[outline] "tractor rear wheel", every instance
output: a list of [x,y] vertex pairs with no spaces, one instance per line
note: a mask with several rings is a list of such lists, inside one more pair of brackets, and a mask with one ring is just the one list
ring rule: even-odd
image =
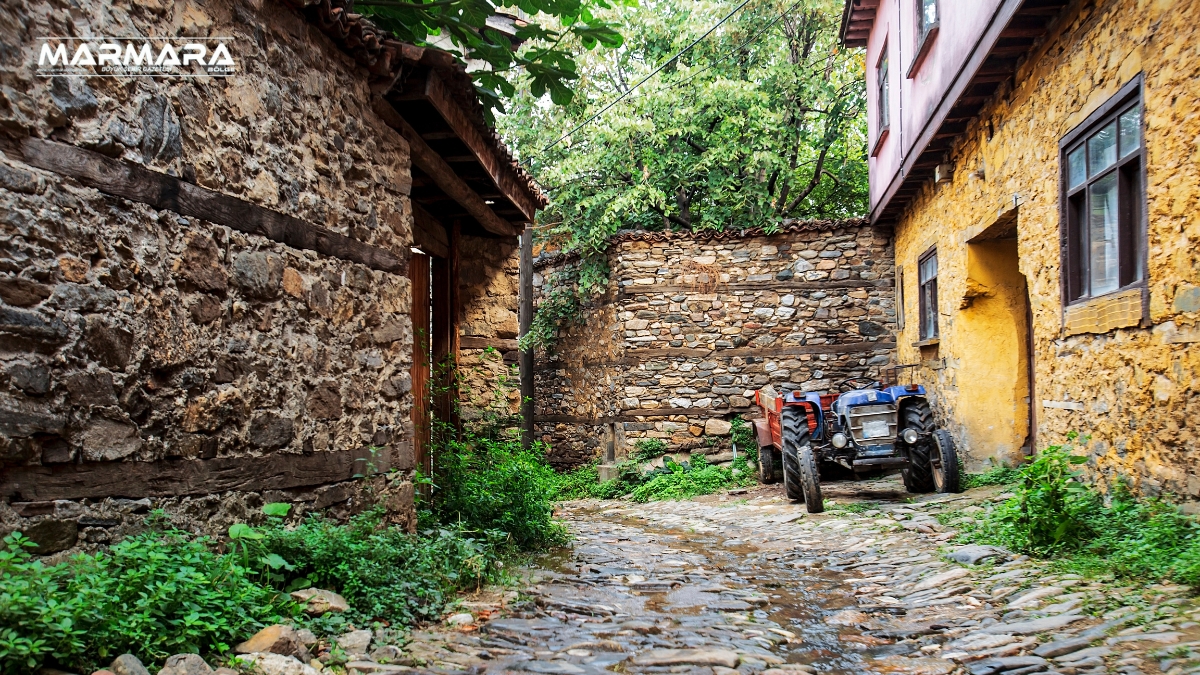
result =
[[758,452],[759,474],[760,482],[764,484],[772,484],[776,482],[775,472],[777,468],[776,454],[776,450],[772,445],[759,447]]
[[930,456],[933,449],[931,437],[933,430],[933,417],[929,404],[925,399],[908,402],[901,416],[901,429],[914,429],[922,437],[914,444],[909,446],[909,463],[901,470],[902,478],[906,490],[912,493],[926,493],[935,490],[935,484]]
[[791,500],[800,501],[804,499],[804,492],[802,486],[800,465],[797,452],[800,447],[810,446],[810,432],[807,422],[807,417],[803,410],[798,407],[792,406],[783,408],[781,420],[783,479],[786,496]]
[[800,470],[800,481],[804,494],[804,499],[808,513],[820,513],[824,511],[822,494],[820,487],[820,480],[818,464],[811,444],[806,444],[798,449],[797,457]]
[[938,429],[933,435],[931,462],[933,469],[932,475],[936,491],[943,493],[957,493],[962,492],[960,480],[960,466],[959,459],[953,439],[945,429]]

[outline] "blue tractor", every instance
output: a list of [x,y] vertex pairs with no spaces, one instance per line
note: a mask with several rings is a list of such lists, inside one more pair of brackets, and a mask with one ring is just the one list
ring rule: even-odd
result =
[[899,467],[906,490],[913,493],[960,492],[959,458],[951,434],[935,426],[924,386],[916,384],[886,386],[872,378],[851,378],[839,383],[840,393],[827,394],[794,391],[782,396],[770,388],[756,391],[755,402],[765,412],[764,418],[754,420],[759,447],[761,481],[774,482],[780,473],[788,499],[804,501],[809,513],[822,513],[821,466],[839,465],[857,475]]

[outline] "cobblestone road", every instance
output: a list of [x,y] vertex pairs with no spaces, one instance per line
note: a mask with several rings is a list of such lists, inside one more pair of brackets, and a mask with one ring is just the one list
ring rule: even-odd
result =
[[559,510],[577,538],[571,552],[541,559],[520,599],[510,603],[467,602],[475,624],[418,633],[407,656],[431,672],[532,673],[675,672],[718,675],[796,672],[949,674],[1036,673],[1200,673],[1200,612],[1184,586],[1118,587],[1051,572],[1040,562],[946,543],[955,534],[939,522],[938,514],[978,512],[978,503],[996,498],[1000,488],[982,489],[963,495],[925,495],[911,501],[897,480],[826,484],[826,497],[836,503],[826,514],[809,515],[801,505],[786,502],[777,487],[761,487],[747,493],[641,505],[621,502],[572,502]]

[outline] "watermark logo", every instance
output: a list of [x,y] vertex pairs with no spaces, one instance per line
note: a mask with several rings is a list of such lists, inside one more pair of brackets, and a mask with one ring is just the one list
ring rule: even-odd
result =
[[91,37],[87,38],[39,38],[37,47],[36,74],[43,76],[74,75],[92,77],[96,76],[191,77],[226,77],[238,73],[238,65],[230,49],[234,38],[125,38]]

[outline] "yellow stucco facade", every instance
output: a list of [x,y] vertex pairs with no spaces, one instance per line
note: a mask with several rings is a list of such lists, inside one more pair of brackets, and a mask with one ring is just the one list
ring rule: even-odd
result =
[[[1064,442],[1070,430],[1091,437],[1084,451],[1100,484],[1124,475],[1143,493],[1200,499],[1200,395],[1200,253],[1200,9],[1200,3],[1180,0],[1101,0],[1073,3],[1020,68],[1015,79],[1000,89],[950,151],[953,178],[940,184],[929,181],[895,224],[896,261],[902,286],[904,324],[898,340],[900,362],[921,362],[914,377],[931,388],[942,423],[954,433],[969,468],[1018,460],[1031,444],[1039,448]],[[1117,293],[1068,309],[1063,297],[1060,233],[1060,141],[1139,76],[1144,113],[1145,165],[1145,291]],[[937,247],[939,335],[935,341],[918,342],[918,258]]]

